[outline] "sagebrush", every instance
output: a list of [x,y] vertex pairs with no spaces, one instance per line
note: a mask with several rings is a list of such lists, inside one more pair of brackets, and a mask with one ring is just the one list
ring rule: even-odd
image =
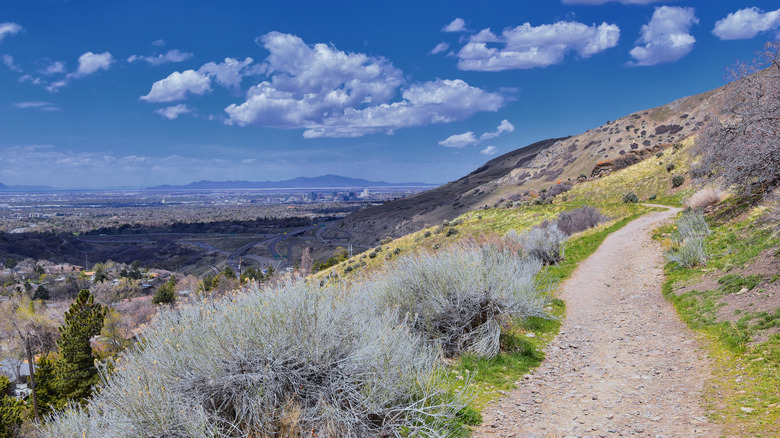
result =
[[548,317],[544,309],[550,299],[547,286],[536,278],[543,265],[538,259],[521,258],[516,253],[491,246],[482,247],[464,243],[452,246],[435,254],[423,253],[402,257],[393,267],[393,273],[376,280],[371,286],[376,292],[378,312],[392,311],[416,333],[422,336],[441,349],[444,355],[450,357],[465,353],[488,357],[495,356],[499,350],[499,339],[503,326],[511,322],[512,318],[522,318],[530,316]]
[[683,212],[678,219],[676,232],[672,236],[672,247],[667,251],[665,256],[668,262],[672,262],[684,267],[692,267],[697,265],[706,263],[709,258],[709,251],[706,245],[705,237],[711,233],[702,211],[689,209]]
[[465,404],[464,394],[450,390],[443,384],[437,364],[437,352],[392,317],[367,311],[367,300],[340,285],[319,287],[300,282],[284,284],[266,292],[256,292],[214,302],[201,301],[174,311],[162,312],[137,348],[116,363],[114,373],[106,373],[102,389],[87,408],[74,407],[55,416],[41,431],[41,436],[136,437],[244,437],[303,436],[336,437],[403,436],[453,436],[458,426],[452,419]]

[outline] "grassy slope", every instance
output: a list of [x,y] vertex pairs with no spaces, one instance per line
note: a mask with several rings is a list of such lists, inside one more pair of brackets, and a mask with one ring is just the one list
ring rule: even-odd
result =
[[[678,151],[669,148],[660,159],[652,158],[599,179],[577,184],[573,190],[564,194],[569,200],[564,202],[560,195],[552,205],[533,205],[472,211],[442,225],[428,228],[385,243],[317,274],[318,279],[336,275],[343,279],[358,281],[368,275],[379,275],[392,270],[392,261],[397,257],[417,251],[433,251],[463,239],[484,239],[490,236],[501,236],[511,229],[519,231],[527,230],[546,219],[554,219],[558,213],[584,205],[594,206],[613,220],[595,228],[575,235],[566,244],[566,258],[558,265],[546,268],[543,275],[556,285],[569,277],[578,264],[592,254],[608,235],[652,209],[641,205],[622,203],[624,187],[633,186],[635,191],[646,199],[650,193],[659,195],[662,202],[679,206],[682,195],[691,191],[685,186],[672,190],[670,180],[677,170],[687,171],[688,152],[685,147]],[[452,365],[451,379],[473,382],[476,392],[476,407],[481,408],[489,401],[500,396],[501,391],[511,389],[522,376],[541,363],[544,357],[543,350],[547,343],[557,335],[566,304],[556,298],[550,308],[550,313],[557,319],[547,320],[535,318],[517,322],[502,338],[503,352],[490,360],[464,356]],[[667,173],[665,163],[675,163],[675,171]]]
[[[706,347],[714,361],[715,373],[709,382],[705,402],[714,420],[724,425],[726,432],[739,435],[780,436],[780,338],[777,334],[764,344],[749,345],[745,340],[755,333],[757,325],[780,326],[780,315],[762,315],[746,314],[741,324],[724,324],[714,321],[711,314],[717,309],[710,295],[692,293],[678,297],[670,292],[676,285],[692,282],[714,268],[726,274],[731,268],[748,264],[765,248],[780,246],[776,232],[771,238],[755,224],[761,210],[755,210],[751,218],[740,222],[728,222],[715,227],[709,241],[714,254],[719,254],[706,267],[689,270],[666,269],[668,279],[664,289],[665,296],[674,303],[683,320],[704,336]],[[463,215],[451,224],[428,228],[384,244],[373,259],[368,256],[372,251],[368,251],[320,275],[334,272],[347,278],[380,272],[390,266],[387,262],[402,254],[420,250],[433,250],[469,236],[503,234],[510,229],[524,230],[546,219],[551,219],[561,211],[584,205],[592,205],[616,220],[611,223],[575,236],[566,245],[566,261],[557,266],[547,268],[545,274],[556,282],[568,278],[578,263],[593,253],[607,235],[647,211],[644,207],[621,203],[624,194],[633,190],[643,202],[655,194],[654,203],[678,206],[695,190],[687,174],[690,168],[692,139],[687,139],[680,149],[669,148],[659,157],[653,157],[603,178],[578,184],[570,191],[556,198],[553,205],[528,206],[474,211]],[[467,373],[478,388],[476,404],[479,408],[508,388],[543,359],[543,347],[558,333],[559,321],[532,319],[516,325],[504,338],[505,351],[492,361],[466,357],[460,359],[451,370],[453,379],[465,378]],[[556,299],[550,312],[557,317],[563,317],[565,304]],[[674,174],[686,175],[686,182],[679,188],[672,188],[671,179]],[[756,409],[751,414],[741,411],[742,406]],[[670,162],[675,168],[669,173],[666,168]],[[534,337],[524,336],[533,331]]]
[[[575,185],[573,189],[566,194],[568,199],[573,202],[586,204],[610,202],[621,202],[625,194],[632,191],[638,195],[641,201],[647,201],[652,195],[658,197],[651,202],[665,205],[680,206],[683,199],[691,194],[694,190],[686,176],[686,183],[678,188],[672,188],[671,178],[675,175],[685,175],[690,169],[690,148],[694,139],[688,138],[682,142],[682,149],[669,148],[663,151],[662,157],[653,156],[639,163],[613,173],[607,177],[602,178],[583,184]],[[673,164],[675,168],[670,171],[666,171],[667,164]]]
[[[692,328],[703,335],[707,349],[713,359],[714,374],[708,383],[704,401],[712,418],[723,426],[724,432],[730,436],[780,436],[780,333],[773,334],[764,342],[751,342],[759,333],[775,331],[780,327],[780,308],[774,312],[751,312],[748,308],[740,311],[741,316],[737,322],[723,321],[717,317],[721,296],[739,291],[743,287],[752,289],[759,279],[729,274],[732,270],[749,266],[763,251],[770,250],[776,257],[780,257],[780,235],[775,223],[767,220],[767,208],[757,207],[740,219],[718,223],[710,220],[713,233],[707,240],[713,256],[705,266],[686,269],[670,264],[665,267],[667,280],[664,286],[664,294],[674,305],[683,320]],[[732,279],[729,285],[723,284],[714,290],[693,290],[679,294],[674,291],[682,286],[696,284],[704,275],[721,279]],[[658,230],[655,235],[662,240],[672,231],[672,225]],[[776,281],[777,276],[760,280]]]

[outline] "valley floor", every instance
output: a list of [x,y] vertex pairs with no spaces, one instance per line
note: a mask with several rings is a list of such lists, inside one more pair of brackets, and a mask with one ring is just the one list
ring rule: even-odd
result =
[[558,337],[548,345],[545,362],[516,389],[485,408],[483,424],[474,431],[474,437],[539,437],[592,436],[707,437],[719,435],[717,426],[709,422],[700,406],[704,384],[711,374],[710,364],[691,331],[679,319],[672,305],[663,298],[661,290],[664,279],[661,245],[650,238],[651,230],[675,215],[680,209],[671,209],[641,217],[609,236],[594,254],[582,263],[562,286],[560,296],[566,303],[567,315]]

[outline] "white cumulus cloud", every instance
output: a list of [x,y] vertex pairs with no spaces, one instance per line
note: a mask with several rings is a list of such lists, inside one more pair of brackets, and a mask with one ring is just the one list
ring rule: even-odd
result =
[[205,64],[199,69],[199,73],[213,76],[217,82],[224,87],[238,89],[243,78],[248,75],[254,75],[259,74],[263,71],[264,67],[257,65],[251,65],[254,61],[251,57],[247,57],[244,61],[239,61],[233,58],[226,58],[223,63],[217,64],[213,62]]
[[442,32],[462,32],[467,30],[465,26],[465,21],[461,18],[456,18],[450,23],[442,28]]
[[471,131],[461,134],[456,134],[451,136],[444,140],[438,142],[439,145],[454,148],[463,148],[465,147],[479,144],[486,140],[495,138],[505,132],[513,132],[516,128],[507,120],[502,120],[496,130],[492,132],[485,132],[478,137]]
[[745,8],[729,14],[724,18],[716,22],[715,26],[712,33],[723,40],[749,39],[755,37],[758,33],[780,28],[780,9],[766,13],[755,7]]
[[228,115],[227,123],[239,125],[251,124],[278,128],[305,129],[304,137],[355,137],[377,132],[390,132],[399,128],[462,120],[480,111],[495,111],[504,104],[504,97],[469,85],[461,80],[438,80],[404,86],[403,72],[395,67],[387,59],[359,53],[348,53],[326,44],[309,45],[297,36],[272,31],[257,40],[271,53],[260,66],[254,68],[256,74],[265,74],[269,78],[250,88],[243,103],[230,105],[225,110]]
[[110,52],[107,52],[96,54],[92,52],[87,52],[78,57],[78,68],[72,75],[77,77],[89,75],[101,70],[108,70],[114,61],[114,59]]
[[439,145],[447,147],[456,148],[463,148],[467,146],[475,145],[479,143],[479,139],[476,138],[475,134],[471,131],[461,134],[456,134],[451,136],[444,140],[439,141]]
[[186,70],[183,72],[174,72],[167,77],[154,83],[149,93],[139,99],[151,102],[168,102],[185,99],[188,94],[202,95],[207,92],[211,91],[211,80],[207,75],[198,73],[193,70]]
[[430,53],[433,54],[437,54],[445,51],[449,48],[449,44],[445,42],[441,42],[435,46],[431,51]]
[[462,70],[487,71],[500,71],[512,69],[525,69],[544,67],[562,62],[567,52],[576,51],[581,57],[586,58],[617,45],[620,35],[620,29],[616,24],[587,25],[576,22],[561,21],[553,24],[534,26],[528,23],[512,28],[507,28],[498,36],[486,28],[470,38],[468,43],[458,51],[458,68]]
[[180,115],[190,113],[194,110],[193,109],[184,104],[178,104],[178,105],[166,107],[155,111],[157,113],[170,120],[176,119]]
[[500,124],[494,132],[489,132],[483,133],[480,137],[480,141],[485,141],[483,140],[495,138],[505,132],[512,132],[516,129],[513,124],[506,120],[502,120]]
[[677,61],[692,51],[696,39],[690,33],[690,28],[699,21],[694,13],[694,9],[689,7],[678,7],[662,6],[656,8],[650,21],[647,25],[643,25],[640,32],[639,45],[630,50],[630,55],[635,59],[627,65],[642,66],[647,66]]
[[0,43],[6,35],[13,35],[19,33],[24,29],[19,24],[11,22],[2,22],[0,25]]
[[175,63],[182,62],[192,57],[193,53],[183,52],[173,48],[164,54],[159,54],[155,56],[150,56],[132,55],[126,59],[131,63],[133,62],[142,61],[154,66],[169,63]]
[[497,148],[494,146],[487,146],[486,148],[480,151],[481,154],[488,155],[495,155],[497,152]]
[[66,70],[65,63],[60,61],[54,61],[45,68],[42,73],[49,75],[64,73]]

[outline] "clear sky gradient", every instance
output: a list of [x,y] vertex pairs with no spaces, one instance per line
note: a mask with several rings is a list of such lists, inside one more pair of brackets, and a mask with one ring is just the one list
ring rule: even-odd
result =
[[142,187],[163,184],[182,184],[203,179],[266,181],[331,173],[374,180],[442,183],[459,178],[491,158],[542,139],[576,134],[622,116],[723,85],[725,69],[739,59],[750,60],[765,42],[780,38],[780,10],[776,1],[531,0],[517,1],[331,1],[262,2],[254,1],[3,0],[0,7],[0,180],[5,185],[49,185],[64,188]]

